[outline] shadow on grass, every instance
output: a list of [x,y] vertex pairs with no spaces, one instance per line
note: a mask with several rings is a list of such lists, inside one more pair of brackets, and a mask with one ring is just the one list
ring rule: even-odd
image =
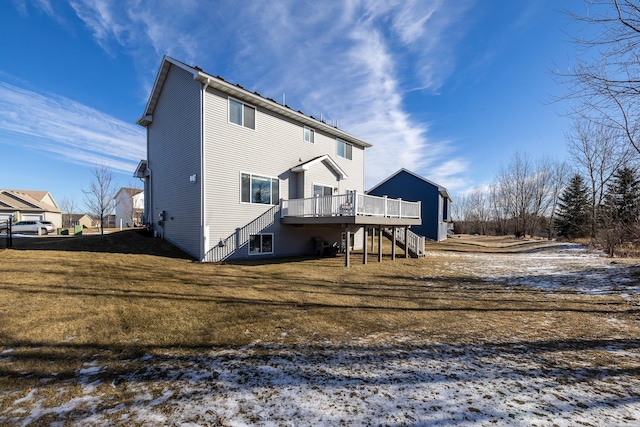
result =
[[59,236],[50,236],[19,238],[13,238],[13,250],[32,250],[55,251],[111,253],[118,254],[143,254],[173,258],[194,260],[192,257],[167,241],[163,239],[151,237],[143,230],[127,230],[101,235]]

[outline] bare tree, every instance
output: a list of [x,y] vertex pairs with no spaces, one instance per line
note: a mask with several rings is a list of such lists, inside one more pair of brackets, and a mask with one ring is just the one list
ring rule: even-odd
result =
[[510,163],[506,166],[501,167],[497,175],[498,197],[502,199],[505,205],[508,216],[512,219],[514,226],[514,234],[518,237],[524,236],[529,228],[529,223],[531,212],[535,199],[534,169],[530,158],[527,154],[520,152],[516,152],[513,156]]
[[456,232],[457,233],[468,233],[469,231],[468,225],[469,207],[468,198],[466,193],[461,193],[455,196],[455,204],[452,204],[452,218]]
[[597,232],[599,208],[602,205],[607,184],[616,170],[629,161],[632,153],[628,146],[621,143],[619,136],[613,129],[600,123],[577,118],[573,123],[571,131],[566,134],[569,153],[576,162],[584,176],[587,177],[587,184],[590,189],[591,215],[591,237],[595,237]]
[[551,241],[554,231],[554,225],[555,217],[559,201],[562,193],[568,184],[570,179],[571,169],[568,163],[564,161],[560,162],[554,162],[551,167],[550,177],[549,200],[549,213],[548,215],[549,219],[547,231],[547,238]]
[[495,223],[495,230],[496,234],[505,235],[509,232],[508,224],[509,220],[509,208],[510,200],[509,202],[508,192],[501,188],[497,181],[489,187],[489,204],[492,218]]
[[114,176],[111,170],[105,164],[92,166],[91,172],[94,177],[89,184],[89,188],[86,190],[82,188],[84,195],[84,203],[90,214],[99,219],[101,234],[104,234],[104,222],[107,215],[113,210],[115,202],[115,196],[117,188]]
[[575,23],[579,24],[578,35],[572,37],[578,49],[575,65],[567,73],[555,72],[557,79],[567,90],[565,94],[557,99],[569,99],[577,101],[571,103],[570,114],[609,127],[628,142],[636,151],[640,153],[640,142],[639,138],[640,123],[640,6],[636,0],[585,0],[585,14],[566,12]]
[[[542,158],[534,163],[526,153],[516,152],[508,165],[501,167],[489,196],[489,204],[500,233],[511,231],[518,237],[529,235],[535,235],[543,229],[542,224],[552,219],[559,196],[566,182],[569,169],[565,162],[560,162],[547,158]],[[550,236],[550,229],[545,227],[544,231]]]
[[65,196],[60,203],[61,210],[63,211],[62,220],[62,227],[70,228],[72,224],[72,216],[76,208],[76,203],[75,199],[71,199]]
[[487,189],[478,186],[473,188],[467,196],[468,212],[469,210],[468,220],[475,231],[483,235],[487,235],[487,228],[489,220],[489,215],[490,211],[489,204],[489,199],[487,193]]

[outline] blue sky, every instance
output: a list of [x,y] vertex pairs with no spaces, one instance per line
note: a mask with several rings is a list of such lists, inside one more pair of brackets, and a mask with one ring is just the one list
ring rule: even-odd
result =
[[337,120],[340,128],[375,145],[366,152],[365,185],[367,189],[403,166],[448,188],[452,194],[492,181],[495,173],[518,150],[537,158],[546,155],[560,159],[566,158],[564,133],[569,120],[559,115],[565,106],[546,102],[551,95],[562,94],[549,70],[568,66],[575,51],[565,32],[570,21],[557,8],[583,12],[583,1],[429,0],[262,1],[128,0],[14,0],[0,2],[0,145],[0,188],[48,190],[59,203],[63,198],[73,199],[82,211],[82,185],[87,189],[92,165],[106,163],[114,170],[120,186],[141,185],[131,175],[146,149],[144,129],[134,123],[142,114],[161,59],[165,54],[279,101],[284,93],[290,107],[329,121]]

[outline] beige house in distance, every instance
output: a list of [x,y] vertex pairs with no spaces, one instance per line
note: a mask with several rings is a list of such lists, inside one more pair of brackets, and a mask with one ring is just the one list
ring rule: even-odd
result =
[[36,220],[51,221],[55,228],[62,228],[62,212],[53,198],[48,191],[24,190],[16,190],[6,189],[0,191],[0,222],[3,222],[12,217],[14,222],[28,220]]

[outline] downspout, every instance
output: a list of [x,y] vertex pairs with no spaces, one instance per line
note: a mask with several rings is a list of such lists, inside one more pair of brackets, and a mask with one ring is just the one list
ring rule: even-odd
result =
[[210,237],[209,228],[206,224],[206,203],[205,180],[205,146],[206,142],[205,137],[205,112],[206,90],[209,85],[209,78],[207,78],[202,82],[201,97],[201,115],[200,119],[201,131],[201,139],[200,143],[201,147],[200,176],[200,205],[201,210],[200,239],[201,254],[200,261],[204,261],[209,248],[209,241]]
[[147,169],[149,172],[148,182],[149,194],[149,198],[148,202],[145,198],[145,203],[148,203],[149,210],[147,214],[147,218],[146,218],[148,226],[150,225],[149,231],[154,230],[154,236],[156,235],[155,226],[153,219],[154,218],[153,211],[153,202],[152,181],[153,183],[152,176],[152,170],[148,167],[149,161],[147,158]]

